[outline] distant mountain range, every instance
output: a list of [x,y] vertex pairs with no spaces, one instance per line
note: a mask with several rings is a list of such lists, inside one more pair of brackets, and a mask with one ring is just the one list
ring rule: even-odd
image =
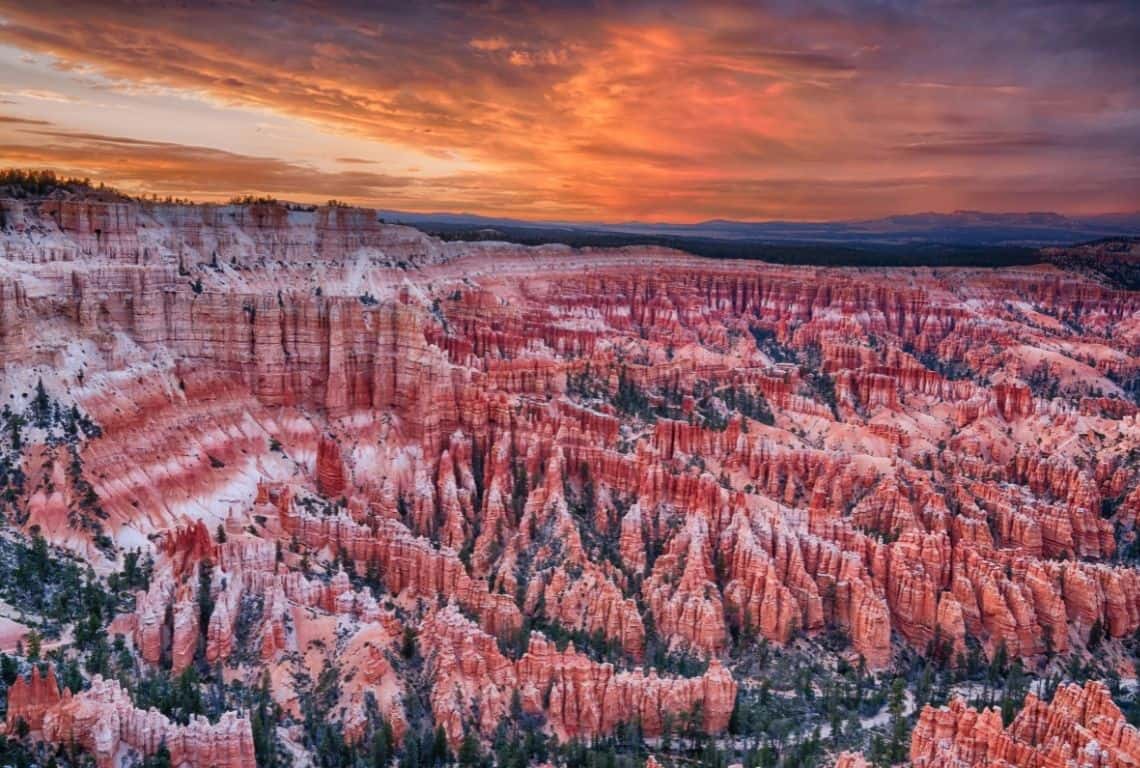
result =
[[380,215],[388,220],[424,227],[452,230],[531,230],[553,232],[636,235],[742,241],[779,245],[809,243],[860,246],[900,246],[922,244],[965,246],[1011,246],[1034,247],[1075,244],[1100,239],[1140,235],[1140,213],[1074,217],[1048,212],[1012,213],[990,213],[975,211],[898,215],[878,219],[832,222],[801,222],[787,221],[749,222],[726,220],[711,220],[695,224],[541,222],[463,214],[437,213],[421,214],[383,210]]

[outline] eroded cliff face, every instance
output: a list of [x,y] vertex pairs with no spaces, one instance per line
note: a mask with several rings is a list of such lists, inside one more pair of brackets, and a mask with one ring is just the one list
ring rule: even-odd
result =
[[[532,635],[524,654],[513,662],[501,654],[494,639],[463,616],[454,606],[432,615],[423,625],[425,659],[431,686],[431,703],[435,721],[443,726],[449,738],[458,743],[466,729],[472,726],[487,736],[509,715],[512,701],[518,701],[523,712],[545,717],[558,739],[590,738],[610,733],[620,724],[639,723],[648,737],[660,736],[665,718],[680,719],[696,710],[703,714],[698,727],[715,734],[727,728],[736,696],[736,683],[716,659],[702,675],[695,678],[659,677],[655,671],[616,672],[612,664],[599,664],[570,646],[562,652],[540,634]],[[474,723],[471,713],[479,713]]]
[[[155,572],[130,613],[115,619],[144,663],[178,669],[224,662],[254,681],[267,669],[277,705],[301,714],[294,674],[335,667],[345,681],[331,713],[352,737],[367,730],[361,702],[372,701],[401,737],[411,726],[405,692],[428,681],[431,716],[455,747],[467,729],[488,737],[514,703],[560,738],[591,737],[635,721],[651,736],[669,716],[700,710],[703,730],[725,729],[737,689],[727,655],[761,638],[778,645],[839,633],[848,659],[884,669],[904,644],[925,653],[936,638],[956,655],[972,644],[1029,660],[1085,646],[1094,630],[1119,639],[1140,629],[1140,575],[1134,553],[1140,427],[1133,402],[1140,349],[1140,297],[1047,266],[1004,270],[840,270],[701,260],[658,249],[587,250],[441,243],[356,209],[3,202],[8,227],[0,238],[0,394],[17,412],[42,380],[50,397],[98,426],[65,438],[31,422],[11,458],[25,479],[12,493],[17,522],[111,570],[129,548],[153,552]],[[21,706],[49,738],[74,737],[100,751],[113,736],[92,731],[97,707],[123,707],[122,693],[105,684],[47,708]],[[682,676],[651,668],[670,653],[707,664],[702,675]],[[158,743],[123,726],[117,737],[143,753]],[[214,755],[229,765],[245,752],[240,738]]]
[[194,718],[185,726],[176,725],[154,710],[144,711],[134,707],[129,697],[115,681],[105,681],[97,677],[88,689],[74,696],[67,690],[60,703],[43,714],[43,736],[49,741],[62,744],[78,744],[94,755],[97,767],[106,768],[120,764],[124,749],[139,755],[152,755],[163,745],[169,750],[172,765],[209,765],[224,768],[246,768],[255,765],[253,741],[248,720],[232,712],[225,713],[217,723],[210,724],[205,718]]
[[106,681],[96,675],[89,688],[75,695],[66,687],[61,694],[54,673],[41,674],[37,666],[28,677],[18,677],[9,690],[7,724],[9,732],[18,732],[18,724],[40,733],[50,742],[81,747],[93,756],[97,767],[106,768],[122,764],[124,757],[153,755],[163,744],[169,752],[172,764],[208,765],[231,768],[246,768],[255,765],[252,735],[248,719],[231,712],[212,725],[203,718],[195,718],[181,727],[154,710],[147,711],[137,708],[116,681]]
[[915,768],[927,768],[985,766],[992,768],[1009,768],[1024,766],[1101,766],[1111,768],[1134,765],[1140,760],[1140,733],[1125,718],[1102,683],[1090,682],[1083,686],[1067,685],[1057,690],[1051,702],[1043,702],[1033,693],[1027,697],[1022,708],[1007,728],[1003,726],[1001,713],[995,708],[978,711],[969,707],[960,699],[954,699],[947,708],[925,708],[912,735],[910,758]]

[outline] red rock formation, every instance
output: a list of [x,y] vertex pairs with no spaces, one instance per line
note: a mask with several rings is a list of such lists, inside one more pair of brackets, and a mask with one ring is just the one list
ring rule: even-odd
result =
[[1032,415],[1034,408],[1032,394],[1028,386],[1020,383],[1005,382],[995,386],[993,392],[998,410],[1006,421],[1010,421],[1016,418]]
[[592,635],[597,633],[616,642],[632,659],[640,660],[644,654],[645,638],[644,626],[635,601],[624,597],[621,590],[598,569],[590,568],[581,576],[575,578],[561,568],[553,571],[548,582],[532,581],[532,588],[542,590],[543,613],[550,619],[565,627],[580,630]]
[[226,712],[216,724],[211,724],[204,718],[193,715],[188,726],[177,725],[155,710],[143,711],[134,707],[129,697],[116,681],[105,681],[96,676],[90,688],[76,695],[66,692],[61,700],[43,714],[43,736],[50,742],[63,745],[78,744],[93,755],[99,768],[112,768],[124,747],[142,755],[152,755],[163,743],[170,752],[172,765],[208,765],[223,768],[252,768],[255,764],[252,733],[248,719],[233,712]]
[[660,735],[663,715],[682,716],[700,702],[705,719],[699,726],[713,734],[726,728],[735,702],[736,684],[727,670],[714,658],[704,676],[689,679],[660,677],[654,672],[616,672],[611,664],[599,664],[571,647],[561,653],[541,635],[532,635],[526,653],[514,663],[501,654],[493,638],[477,628],[452,607],[434,614],[424,625],[421,637],[432,683],[432,708],[437,722],[443,725],[453,745],[461,741],[471,710],[480,713],[473,725],[488,736],[509,711],[513,695],[519,694],[524,711],[544,714],[558,738],[587,738],[612,732],[617,724],[637,719],[648,736]]
[[[390,721],[401,724],[405,672],[390,644],[452,602],[479,625],[456,640],[474,656],[431,643],[442,689],[431,705],[454,738],[477,699],[484,734],[515,691],[561,734],[601,734],[618,722],[706,699],[723,715],[727,675],[717,660],[738,643],[842,633],[872,669],[890,664],[892,635],[924,652],[936,638],[958,653],[970,641],[1025,657],[1082,649],[1095,625],[1113,640],[1140,630],[1140,572],[1127,557],[1140,515],[1137,418],[1121,385],[1140,376],[1140,297],[1048,266],[994,270],[840,270],[701,260],[661,249],[585,250],[439,242],[361,209],[165,205],[96,200],[5,201],[0,256],[15,267],[0,275],[0,351],[13,407],[40,377],[65,408],[72,402],[100,428],[67,440],[32,425],[14,464],[28,477],[14,504],[47,538],[113,570],[94,542],[156,554],[151,584],[121,624],[145,663],[187,667],[199,652],[247,672],[264,665],[282,707],[297,705],[283,665],[299,658],[313,676],[345,650],[360,683],[345,687],[343,709],[358,711],[370,686]],[[696,683],[613,669],[535,640],[521,660],[504,658],[493,640],[515,641],[527,618],[601,640],[634,669],[654,644],[708,658],[711,672]],[[198,577],[209,558],[212,613],[202,627]],[[367,730],[358,715],[340,714],[354,738]]]
[[1051,703],[1044,703],[1031,693],[1009,727],[1003,728],[1000,712],[995,707],[979,712],[966,706],[961,699],[954,699],[948,707],[924,709],[912,734],[910,757],[915,768],[967,768],[972,765],[999,768],[1075,765],[1092,765],[1119,768],[1136,764],[1140,759],[1140,733],[1128,723],[1102,683],[1089,681],[1083,688],[1071,684],[1058,689]]
[[570,737],[609,733],[618,723],[638,719],[647,735],[661,735],[663,715],[669,713],[676,717],[693,710],[695,704],[701,701],[704,720],[700,725],[707,733],[718,733],[726,728],[734,706],[736,685],[728,671],[714,658],[703,677],[685,679],[659,678],[652,669],[647,675],[640,670],[633,673],[617,673],[607,664],[598,665],[571,648],[560,654],[551,644],[534,637],[527,652],[518,662],[519,681],[525,690],[549,691],[550,703],[547,713],[556,732]]
[[485,582],[471,578],[454,552],[433,547],[428,540],[412,536],[403,525],[393,520],[379,521],[374,530],[360,525],[345,517],[315,518],[292,510],[280,521],[286,532],[297,537],[304,544],[318,549],[330,545],[343,549],[361,570],[374,563],[383,573],[387,588],[396,595],[406,590],[413,595],[427,598],[450,597],[480,616],[484,630],[504,636],[517,630],[521,624],[521,617],[513,599],[506,595],[490,593]]
[[838,756],[835,764],[835,768],[869,768],[870,764],[864,759],[862,755],[845,751]]
[[41,675],[39,667],[34,665],[29,677],[18,676],[7,691],[7,728],[11,733],[19,721],[26,723],[31,730],[38,730],[42,728],[45,713],[60,702],[60,693],[53,669],[50,665],[46,673]]
[[345,471],[338,444],[327,435],[322,435],[318,445],[316,465],[316,482],[318,490],[327,497],[336,498],[342,494],[346,487]]
[[702,518],[692,516],[687,519],[681,532],[671,540],[666,551],[657,559],[652,573],[645,583],[644,593],[655,623],[664,636],[672,638],[672,646],[714,655],[723,648],[727,638],[722,601],[716,585],[707,525]]

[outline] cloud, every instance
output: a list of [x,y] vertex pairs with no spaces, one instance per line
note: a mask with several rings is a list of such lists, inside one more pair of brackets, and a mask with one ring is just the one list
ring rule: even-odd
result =
[[301,195],[307,199],[334,197],[365,199],[385,194],[387,190],[409,186],[415,182],[410,178],[360,171],[323,172],[312,168],[271,158],[242,155],[209,148],[68,131],[34,129],[21,131],[33,140],[22,142],[9,139],[0,145],[0,160],[9,165],[41,166],[51,164],[74,174],[94,177],[136,192],[187,195],[209,198],[224,197],[243,192],[266,192],[286,197]]
[[501,37],[486,38],[472,39],[469,44],[473,48],[480,51],[488,52],[499,51],[509,47],[509,43]]
[[[838,218],[937,208],[942,205],[1018,207],[1028,178],[1045,178],[1061,188],[1044,196],[1065,211],[1095,203],[1113,211],[1140,207],[1133,183],[1140,169],[1134,142],[1140,131],[1140,11],[1134,3],[1096,0],[1073,4],[1025,1],[980,7],[961,3],[771,2],[562,3],[387,4],[275,2],[274,6],[193,4],[136,5],[78,0],[45,0],[34,5],[0,1],[0,41],[65,70],[137,99],[152,93],[200,93],[217,105],[259,109],[428,157],[465,160],[475,172],[428,181],[376,174],[357,177],[325,172],[316,177],[389,202],[392,196],[434,208],[455,204],[484,213],[615,219],[646,216],[689,220],[706,216]],[[205,190],[219,187],[174,159],[204,156],[204,149],[133,144],[108,136],[84,136],[73,105],[42,102],[69,137],[44,135],[61,164],[71,141],[96,142],[149,183],[164,184],[156,157],[171,159],[171,172]],[[247,181],[232,172],[239,160],[208,156],[227,182],[292,188],[312,168],[289,158],[256,158]],[[330,153],[329,160],[349,166],[364,165],[356,148]],[[11,93],[38,86],[10,83]]]
[[319,202],[333,198],[365,205],[412,210],[472,210],[485,203],[501,208],[526,212],[535,217],[552,216],[554,209],[535,199],[523,185],[511,185],[512,189],[495,189],[489,177],[468,173],[434,178],[357,170],[323,171],[310,166],[269,157],[253,156],[194,146],[40,127],[38,121],[0,120],[0,166],[51,167],[66,175],[91,177],[133,194],[187,197],[205,201],[224,200],[239,194],[264,194],[300,202]]
[[1005,155],[1018,152],[1030,152],[1063,146],[1064,142],[1061,138],[1042,132],[1010,133],[991,132],[981,133],[938,134],[916,137],[914,141],[902,145],[898,148],[905,152],[931,156],[951,156],[964,157],[968,156]]
[[18,125],[27,126],[44,126],[51,125],[49,121],[34,119],[30,119],[11,116],[0,115],[0,124]]
[[23,89],[0,91],[0,96],[11,97],[33,101],[64,103],[79,101],[76,97],[51,90],[28,88]]

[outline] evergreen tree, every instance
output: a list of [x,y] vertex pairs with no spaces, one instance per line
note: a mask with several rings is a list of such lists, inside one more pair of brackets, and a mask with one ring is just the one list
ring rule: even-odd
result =
[[444,764],[450,762],[450,754],[446,737],[446,733],[441,725],[437,725],[434,731],[431,752],[434,764]]
[[897,676],[892,682],[888,703],[888,710],[891,716],[890,725],[890,738],[885,751],[890,765],[907,760],[909,748],[909,736],[910,728],[908,720],[904,715],[906,686],[905,679]]
[[458,760],[460,765],[469,768],[482,765],[483,761],[482,750],[478,737],[470,730],[465,733],[458,752]]
[[375,729],[371,740],[369,756],[369,763],[372,768],[385,768],[391,761],[394,749],[394,735],[390,723],[383,718]]
[[209,559],[203,559],[199,565],[198,603],[199,609],[199,635],[195,658],[199,661],[204,661],[209,621],[213,611],[213,600],[211,591],[213,564]]
[[43,383],[42,378],[37,381],[35,398],[33,400],[33,413],[35,418],[36,424],[42,428],[48,427],[50,423],[51,409],[51,402]]
[[38,661],[40,657],[42,639],[39,633],[34,628],[26,634],[27,643],[26,650],[27,659],[32,662]]
[[[265,669],[259,685],[256,689],[254,701],[251,710],[251,724],[257,768],[270,768],[279,764],[277,753],[274,708],[270,692],[269,672]],[[373,763],[378,767],[384,763]]]
[[164,740],[159,745],[154,754],[143,761],[143,768],[171,768],[172,764],[171,754]]

